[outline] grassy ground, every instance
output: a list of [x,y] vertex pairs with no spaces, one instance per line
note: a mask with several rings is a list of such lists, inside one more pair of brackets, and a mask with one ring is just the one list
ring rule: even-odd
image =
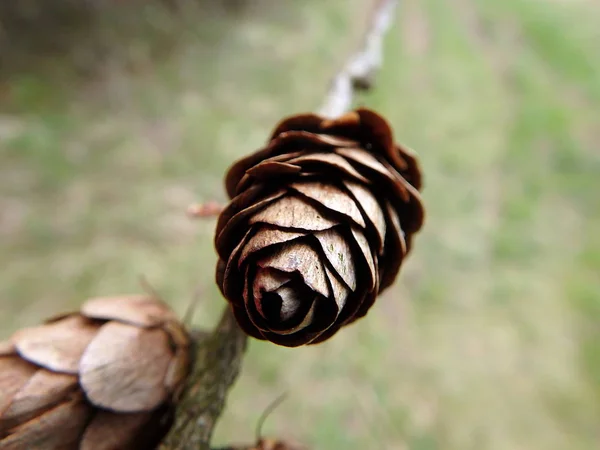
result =
[[[600,441],[600,281],[600,166],[598,112],[600,108],[600,60],[598,56],[600,5],[592,0],[459,0],[404,0],[386,44],[386,61],[375,91],[358,102],[381,110],[394,124],[398,138],[419,151],[425,171],[428,220],[398,283],[363,320],[321,346],[289,350],[254,341],[217,433],[217,442],[252,440],[254,424],[264,407],[286,389],[291,395],[270,418],[265,433],[293,436],[322,449],[503,450],[595,449]],[[228,13],[214,7],[185,12],[186,21],[170,19],[160,9],[147,7],[140,14],[102,15],[98,25],[79,32],[76,44],[51,57],[13,56],[14,64],[2,65],[0,149],[0,324],[3,336],[59,310],[72,308],[88,296],[139,291],[138,277],[141,273],[182,313],[197,285],[205,288],[197,322],[211,324],[222,305],[213,282],[212,222],[191,223],[183,213],[190,201],[225,198],[220,178],[231,160],[259,146],[280,116],[318,107],[330,77],[359,36],[368,6],[358,0],[257,1]]]

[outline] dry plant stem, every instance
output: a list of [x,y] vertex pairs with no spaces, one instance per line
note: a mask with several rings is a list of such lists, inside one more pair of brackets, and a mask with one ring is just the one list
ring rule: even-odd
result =
[[381,66],[383,61],[383,37],[391,25],[398,0],[378,0],[371,24],[364,40],[363,47],[351,56],[343,68],[333,80],[324,102],[318,112],[322,116],[333,118],[340,116],[352,107],[354,90],[367,89],[371,87],[375,73]]
[[205,203],[196,203],[189,206],[187,210],[187,215],[192,218],[206,218],[215,217],[219,215],[225,206],[215,201],[210,201]]
[[228,307],[224,312],[216,329],[211,333],[195,332],[193,348],[194,356],[193,369],[188,379],[189,383],[178,406],[174,425],[159,449],[164,450],[208,450],[213,430],[224,406],[227,393],[239,373],[243,356],[246,346],[247,337],[238,326]]
[[[187,387],[178,406],[173,427],[158,450],[209,450],[211,436],[217,420],[223,409],[227,393],[239,373],[246,345],[247,337],[237,324],[229,308],[223,312],[219,325],[212,333],[197,333],[193,343],[194,364]],[[382,40],[385,33],[390,26],[397,0],[380,0],[377,5],[370,28],[365,38],[364,46],[351,56],[341,71],[335,76],[324,102],[318,113],[328,117],[336,117],[351,109],[354,90],[370,87],[373,75],[382,64]],[[193,208],[188,212],[194,218],[205,214],[193,214]]]

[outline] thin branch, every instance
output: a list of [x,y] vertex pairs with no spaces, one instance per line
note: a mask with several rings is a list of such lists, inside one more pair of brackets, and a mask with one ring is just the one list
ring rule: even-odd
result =
[[283,401],[287,396],[287,392],[282,394],[271,403],[263,412],[258,420],[255,432],[256,441],[259,442],[262,437],[262,428],[265,422],[268,417]]
[[178,406],[175,421],[168,435],[161,445],[160,450],[209,450],[213,430],[224,406],[227,393],[239,373],[247,341],[247,337],[237,324],[231,311],[228,307],[223,313],[219,324],[213,333],[196,332],[193,351],[195,359],[189,383]]
[[[216,329],[212,332],[196,332],[193,338],[194,365],[176,412],[173,427],[159,448],[161,450],[209,450],[212,433],[217,421],[223,410],[227,393],[233,384],[240,370],[247,342],[247,337],[237,324],[230,308],[226,308]],[[371,86],[373,77],[382,64],[383,36],[390,26],[396,5],[397,0],[379,0],[362,47],[350,57],[345,66],[334,78],[319,113],[328,117],[336,117],[351,109],[354,91],[367,89]],[[190,217],[211,217],[219,214],[223,205],[212,202],[202,205],[194,205],[187,210]]]
[[215,217],[219,215],[225,206],[215,201],[210,201],[205,203],[196,203],[189,206],[187,210],[187,215],[192,218],[204,218]]
[[371,25],[365,37],[363,45],[358,51],[351,56],[344,67],[335,77],[332,82],[323,104],[319,111],[321,115],[332,118],[337,117],[352,108],[353,97],[354,91],[369,89],[373,82],[373,77],[382,65],[383,57],[383,37],[391,25],[396,6],[398,0],[380,0],[373,16]]

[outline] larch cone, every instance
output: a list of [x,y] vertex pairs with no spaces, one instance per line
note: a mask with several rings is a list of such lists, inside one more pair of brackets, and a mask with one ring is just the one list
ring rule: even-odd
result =
[[233,164],[226,174],[226,188],[231,201],[218,217],[215,244],[219,256],[216,277],[221,291],[230,304],[241,328],[250,336],[288,347],[320,343],[330,338],[342,327],[364,316],[380,293],[393,283],[412,244],[414,234],[421,229],[424,219],[424,209],[420,196],[421,172],[416,154],[410,149],[395,143],[390,125],[381,115],[363,107],[332,120],[312,114],[296,115],[285,119],[277,126],[265,147]]
[[122,296],[89,299],[78,312],[50,319],[40,326],[18,330],[8,341],[0,343],[0,450],[150,450],[156,447],[170,427],[176,399],[180,394],[190,366],[189,337],[173,312],[164,304],[148,296]]

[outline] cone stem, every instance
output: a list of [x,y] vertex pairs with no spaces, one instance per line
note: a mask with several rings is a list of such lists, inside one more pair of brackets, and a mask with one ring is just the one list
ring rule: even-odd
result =
[[354,91],[370,89],[374,75],[382,65],[383,57],[383,37],[391,25],[398,0],[380,0],[372,17],[372,22],[364,39],[362,47],[350,56],[343,68],[336,74],[326,95],[325,101],[319,110],[319,114],[331,118],[339,117],[352,108]]

